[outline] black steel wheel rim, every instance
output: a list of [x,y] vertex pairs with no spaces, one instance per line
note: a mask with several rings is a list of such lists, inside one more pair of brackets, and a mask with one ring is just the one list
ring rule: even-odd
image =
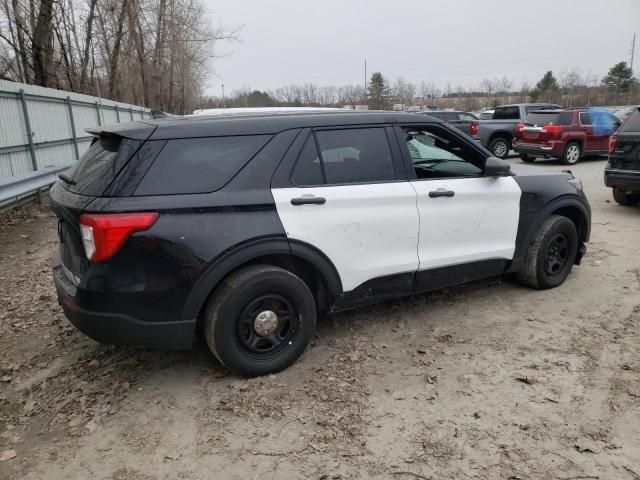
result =
[[[255,298],[243,309],[238,322],[237,335],[240,344],[245,351],[253,356],[264,358],[268,358],[277,354],[289,345],[298,328],[299,317],[292,303],[283,295],[268,293]],[[256,318],[263,312],[274,312],[277,316],[277,322],[273,331],[266,335],[258,333],[256,329]]]
[[563,271],[564,268],[567,263],[569,255],[569,242],[567,237],[564,233],[559,233],[554,235],[548,244],[547,251],[544,262],[544,268],[547,275],[553,276],[558,274]]

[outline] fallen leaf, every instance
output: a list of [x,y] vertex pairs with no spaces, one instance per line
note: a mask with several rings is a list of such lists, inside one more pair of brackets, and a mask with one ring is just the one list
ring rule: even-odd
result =
[[15,450],[11,449],[12,450],[6,450],[1,453],[0,454],[0,462],[6,461],[14,458],[18,455],[17,454]]
[[227,369],[223,368],[214,368],[213,375],[215,379],[219,380],[224,378],[228,376],[230,372]]
[[519,376],[514,380],[530,385],[532,385],[539,382],[535,379],[531,377],[525,376]]
[[178,452],[170,452],[166,454],[165,453],[165,458],[172,460],[176,460],[180,458],[181,454]]
[[593,444],[587,442],[583,442],[583,443],[575,445],[576,450],[581,453],[591,453],[596,454],[600,453],[600,449]]

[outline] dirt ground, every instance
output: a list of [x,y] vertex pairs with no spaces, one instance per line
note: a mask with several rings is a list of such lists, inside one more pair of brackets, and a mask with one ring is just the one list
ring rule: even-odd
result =
[[[507,279],[487,281],[355,311],[320,320],[315,340],[299,362],[281,374],[250,380],[234,377],[220,367],[202,343],[184,353],[101,346],[71,328],[58,306],[50,272],[50,257],[56,245],[56,221],[46,207],[29,206],[2,218],[0,225],[0,479],[300,479],[305,478],[440,479],[640,479],[640,209],[617,206],[602,183],[603,159],[589,159],[572,168],[583,181],[593,209],[593,229],[587,257],[561,287],[546,291],[529,290]],[[555,162],[539,162],[535,168],[563,169]]]

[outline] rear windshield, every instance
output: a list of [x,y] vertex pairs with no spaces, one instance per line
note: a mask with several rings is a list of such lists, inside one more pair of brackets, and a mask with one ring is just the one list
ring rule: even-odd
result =
[[458,114],[454,112],[429,112],[428,115],[432,116],[439,119],[446,121],[458,120]]
[[271,135],[254,135],[250,136],[235,136],[177,139],[168,141],[135,191],[135,195],[150,195],[207,193],[217,190],[226,184],[270,139]]
[[528,114],[524,121],[525,125],[547,126],[554,125],[572,125],[572,112],[562,112],[560,113],[532,113]]
[[91,196],[100,196],[113,180],[121,169],[144,142],[124,138],[116,135],[104,135],[94,139],[90,147],[72,168],[66,174],[72,181],[66,185],[71,192]]
[[622,125],[619,130],[621,132],[627,132],[640,133],[640,108],[636,108],[629,118]]
[[500,107],[496,109],[493,115],[493,120],[506,119],[520,119],[520,111],[518,106],[513,106],[511,107]]

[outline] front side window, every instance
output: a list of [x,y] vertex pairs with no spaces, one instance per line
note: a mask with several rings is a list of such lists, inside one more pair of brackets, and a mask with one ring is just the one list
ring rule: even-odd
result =
[[408,152],[418,179],[432,179],[454,177],[475,177],[481,175],[482,169],[478,166],[484,160],[479,154],[465,145],[456,138],[447,134],[444,130],[434,129],[433,127],[417,128],[406,127],[404,133]]

